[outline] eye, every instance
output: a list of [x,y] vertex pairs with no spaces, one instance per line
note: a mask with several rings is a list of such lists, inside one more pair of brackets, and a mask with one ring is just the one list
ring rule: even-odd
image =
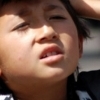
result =
[[16,26],[13,30],[14,32],[14,30],[23,31],[27,30],[29,28],[29,24],[24,22],[25,23],[22,23]]
[[60,16],[59,16],[53,16],[48,19],[50,20],[63,20],[67,18]]

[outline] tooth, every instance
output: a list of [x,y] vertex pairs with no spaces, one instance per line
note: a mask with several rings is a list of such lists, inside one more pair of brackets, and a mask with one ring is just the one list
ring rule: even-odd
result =
[[47,52],[47,57],[52,55],[53,54],[49,52],[48,54]]
[[43,59],[44,58],[48,55],[43,55]]
[[52,55],[56,55],[57,53],[56,52],[52,52]]

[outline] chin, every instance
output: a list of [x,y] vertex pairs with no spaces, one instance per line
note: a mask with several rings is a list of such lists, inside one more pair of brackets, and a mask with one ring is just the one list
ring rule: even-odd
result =
[[69,76],[67,72],[60,68],[56,68],[52,69],[51,68],[48,72],[47,70],[47,74],[46,72],[44,76],[46,77],[42,77],[43,79],[50,83],[52,82],[56,82],[61,81],[65,79]]

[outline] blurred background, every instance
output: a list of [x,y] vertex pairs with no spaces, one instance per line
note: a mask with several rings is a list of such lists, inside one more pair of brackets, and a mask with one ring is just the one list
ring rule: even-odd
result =
[[94,20],[90,19],[92,20],[88,19],[86,19],[86,24],[90,31],[91,35],[92,38],[85,41],[84,44],[83,57],[80,59],[79,64],[79,70],[80,72],[83,71],[97,70],[100,69],[100,21]]

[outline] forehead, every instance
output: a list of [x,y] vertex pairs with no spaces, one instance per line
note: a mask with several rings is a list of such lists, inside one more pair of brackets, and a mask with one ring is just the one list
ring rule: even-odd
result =
[[60,0],[19,0],[21,1],[17,0],[13,1],[15,0],[11,1],[13,2],[9,2],[2,7],[3,11],[2,9],[0,12],[7,12],[5,13],[9,12],[8,8],[11,9],[13,10],[11,11],[16,10],[16,11],[20,10],[20,14],[22,14],[22,11],[24,13],[30,8],[31,9],[32,7],[32,11],[34,7],[36,11],[38,9],[40,8],[38,7],[42,7],[40,6],[44,7],[45,10],[50,10],[57,9],[62,10],[66,10],[64,6],[61,2]]

